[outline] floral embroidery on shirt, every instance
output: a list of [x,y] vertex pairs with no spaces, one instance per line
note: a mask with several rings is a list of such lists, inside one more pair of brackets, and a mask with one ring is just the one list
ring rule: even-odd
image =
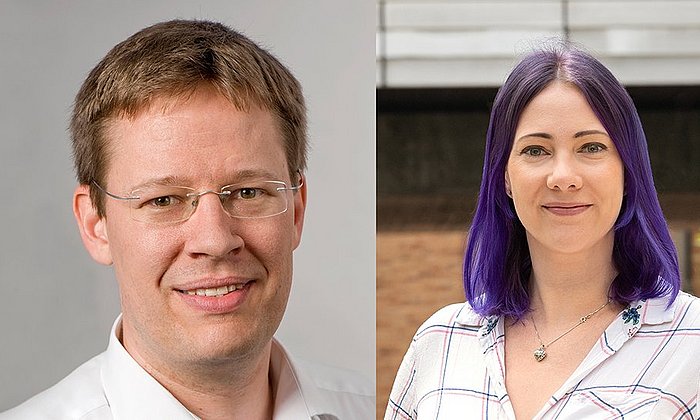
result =
[[489,319],[488,318],[486,327],[483,333],[482,332],[482,336],[485,336],[492,332],[493,330],[496,326],[498,322],[498,317],[493,317]]
[[640,319],[640,315],[638,311],[641,307],[641,305],[634,307],[629,307],[622,312],[622,318],[625,324],[630,322],[634,325],[638,324]]

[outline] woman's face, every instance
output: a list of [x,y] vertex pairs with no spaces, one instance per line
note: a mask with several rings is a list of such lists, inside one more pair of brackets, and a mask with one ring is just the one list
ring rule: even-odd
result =
[[507,193],[512,197],[517,215],[526,230],[530,246],[537,245],[556,252],[572,253],[584,251],[613,239],[613,227],[621,208],[624,184],[624,170],[622,162],[613,142],[578,88],[573,84],[556,81],[549,85],[526,106],[518,123],[512,148],[505,173]]

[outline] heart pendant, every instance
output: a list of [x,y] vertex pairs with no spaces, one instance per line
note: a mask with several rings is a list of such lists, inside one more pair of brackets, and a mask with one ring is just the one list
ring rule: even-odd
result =
[[537,362],[540,362],[545,359],[546,355],[546,351],[544,347],[542,346],[534,351],[534,357]]

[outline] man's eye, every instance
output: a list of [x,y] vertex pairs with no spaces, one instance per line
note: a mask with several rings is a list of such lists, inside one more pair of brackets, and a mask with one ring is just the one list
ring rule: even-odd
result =
[[152,199],[149,203],[153,206],[158,207],[167,207],[172,205],[176,203],[177,201],[176,197],[170,196],[163,196]]
[[261,190],[254,188],[242,188],[238,190],[237,196],[243,199],[253,199],[260,196],[261,194]]

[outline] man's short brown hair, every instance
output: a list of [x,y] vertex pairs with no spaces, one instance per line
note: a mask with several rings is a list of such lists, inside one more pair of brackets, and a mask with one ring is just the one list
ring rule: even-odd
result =
[[[300,84],[285,66],[269,53],[241,34],[220,23],[205,21],[174,20],[153,25],[138,32],[114,47],[90,73],[77,94],[70,126],[74,159],[78,181],[82,184],[92,186],[93,182],[104,186],[109,157],[109,149],[104,128],[111,119],[123,117],[134,117],[157,98],[186,97],[203,84],[209,84],[242,111],[256,105],[269,110],[275,116],[283,139],[292,182],[296,179],[294,173],[305,170],[307,149],[306,128],[306,110]],[[90,188],[92,200],[100,216],[104,216],[104,197],[99,188]]]

